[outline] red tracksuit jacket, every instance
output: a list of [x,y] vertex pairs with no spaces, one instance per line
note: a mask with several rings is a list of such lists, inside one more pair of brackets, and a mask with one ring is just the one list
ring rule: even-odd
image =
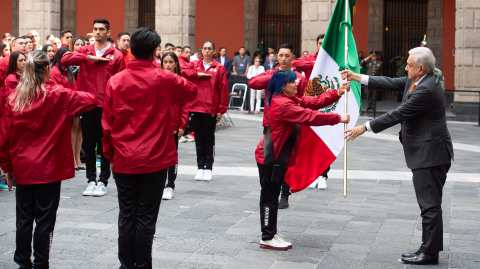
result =
[[21,74],[19,74],[15,72],[15,73],[10,74],[6,77],[5,82],[5,83],[0,89],[1,102],[2,102],[0,110],[0,118],[2,117],[4,108],[7,101],[7,98],[13,93],[14,93],[21,77]]
[[85,91],[94,94],[98,99],[98,107],[102,107],[104,99],[106,85],[109,78],[125,69],[125,61],[122,53],[116,49],[112,44],[102,57],[111,59],[108,62],[104,61],[99,62],[90,60],[86,61],[86,56],[89,55],[95,56],[95,44],[82,47],[72,53],[66,54],[62,57],[61,64],[64,66],[80,66],[80,70],[75,87],[76,91]]
[[[271,133],[275,155],[276,159],[277,158],[286,141],[293,131],[296,124],[311,126],[334,125],[339,123],[340,119],[340,115],[333,113],[323,113],[317,110],[336,102],[340,98],[337,93],[337,90],[332,90],[317,97],[306,97],[298,98],[294,96],[289,97],[281,93],[271,100],[271,107],[269,111],[270,115]],[[294,146],[286,167],[290,167],[295,165],[298,149],[301,138],[301,129],[300,129]],[[265,135],[258,145],[255,152],[256,161],[261,164],[265,164],[263,146]]]
[[50,79],[52,80],[54,85],[60,85],[64,87],[72,90],[75,90],[75,80],[73,77],[73,82],[71,83],[68,82],[68,76],[66,71],[64,70],[62,70],[60,71],[57,66],[58,65],[54,65],[51,69],[50,75]]
[[158,69],[149,60],[135,60],[130,62],[127,69],[112,77],[108,82],[106,92],[102,118],[102,124],[104,135],[102,141],[104,154],[114,166],[114,171],[118,173],[131,174],[143,174],[156,172],[177,164],[177,155],[173,135],[170,111],[170,105],[189,102],[195,98],[197,91],[197,87],[183,78],[168,71]]
[[308,81],[310,78],[316,60],[318,55],[318,51],[314,54],[306,55],[300,58],[299,58],[292,62],[292,66],[296,68],[297,71],[303,72],[305,73],[305,77]]
[[180,66],[182,70],[186,67],[186,65],[190,63],[190,59],[188,58],[186,58],[182,56],[180,56],[179,58],[178,56]]
[[[249,80],[248,85],[251,89],[257,90],[267,89],[272,75],[278,70],[279,66],[273,70],[269,70],[256,76]],[[303,97],[308,83],[308,80],[302,75],[294,69],[292,70],[296,72],[298,82],[297,91],[297,97]],[[269,113],[268,112],[270,108],[264,103],[264,111],[263,122],[262,126],[268,126],[268,117]],[[268,96],[267,90],[265,92],[265,100],[267,100]]]
[[[209,114],[215,114],[219,113],[224,114],[228,108],[228,82],[226,74],[226,69],[214,59],[211,66],[206,70],[204,69],[203,62],[203,57],[200,60],[191,62],[182,67],[182,75],[198,87],[198,93],[196,99],[189,104],[189,112],[199,112]],[[211,77],[198,78],[198,73],[204,73],[211,74]]]
[[17,184],[25,185],[51,183],[75,177],[74,162],[70,136],[71,128],[71,121],[75,115],[91,110],[97,106],[97,99],[94,95],[84,92],[77,92],[55,85],[50,82],[45,85],[46,92],[45,99],[42,95],[34,100],[31,107],[27,105],[22,112],[12,110],[14,106],[8,101],[1,121],[0,138],[0,166],[5,173],[13,171]]

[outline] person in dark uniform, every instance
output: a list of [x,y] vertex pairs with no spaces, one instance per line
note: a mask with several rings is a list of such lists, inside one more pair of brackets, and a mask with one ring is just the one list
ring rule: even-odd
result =
[[[377,52],[373,50],[373,53],[369,56],[360,62],[360,65],[367,68],[367,75],[372,76],[379,76],[381,73],[381,69],[383,65],[383,63],[377,59]],[[369,88],[367,90],[367,101],[368,105],[366,111],[371,110],[373,109],[374,101],[375,97],[377,96],[374,90],[373,90]]]
[[[408,76],[407,70],[406,72],[405,69],[407,65],[407,59],[404,53],[399,54],[401,55],[395,57],[390,60],[390,64],[395,64],[396,71],[395,76],[397,78],[405,77]],[[402,100],[403,92],[397,92],[397,102],[401,102]]]

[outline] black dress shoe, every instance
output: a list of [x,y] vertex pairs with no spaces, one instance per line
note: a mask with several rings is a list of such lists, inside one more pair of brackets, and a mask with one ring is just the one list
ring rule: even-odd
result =
[[439,253],[431,254],[422,253],[418,252],[418,254],[412,257],[406,257],[402,258],[402,261],[408,264],[416,264],[420,265],[433,264],[438,264]]
[[288,199],[288,195],[281,195],[281,197],[278,208],[281,209],[285,209],[289,207]]
[[404,253],[403,252],[402,257],[413,257],[419,254],[419,253],[417,250],[416,252],[410,253]]
[[79,168],[75,168],[75,171],[79,171],[80,169]]
[[82,166],[83,167],[78,167],[79,170],[86,170],[86,168]]

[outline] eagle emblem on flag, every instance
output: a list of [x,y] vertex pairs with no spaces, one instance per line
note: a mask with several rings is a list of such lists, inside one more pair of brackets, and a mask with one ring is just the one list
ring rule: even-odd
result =
[[[315,96],[315,97],[319,96],[325,92],[330,91],[328,90],[338,89],[340,88],[340,84],[338,79],[339,78],[335,77],[329,81],[328,77],[327,75],[323,81],[323,77],[320,73],[318,76],[308,81],[307,88],[305,92],[305,96]],[[320,111],[324,113],[328,113],[334,111],[336,108],[337,103],[338,105],[338,101],[337,101],[331,105],[326,107],[319,110]]]

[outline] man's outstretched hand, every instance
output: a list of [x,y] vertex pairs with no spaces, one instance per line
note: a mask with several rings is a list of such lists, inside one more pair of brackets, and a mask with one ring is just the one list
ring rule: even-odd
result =
[[362,126],[357,126],[348,130],[345,131],[345,137],[343,137],[347,139],[347,141],[352,141],[357,137],[363,134],[366,130],[365,126],[361,125]]

